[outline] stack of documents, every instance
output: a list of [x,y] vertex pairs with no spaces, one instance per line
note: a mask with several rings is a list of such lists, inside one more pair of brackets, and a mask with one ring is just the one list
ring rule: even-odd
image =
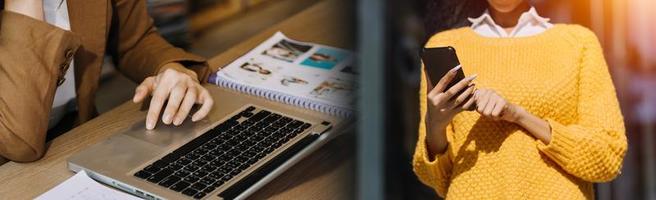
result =
[[90,199],[101,200],[139,200],[140,198],[114,189],[99,183],[90,178],[86,172],[82,170],[72,177],[36,198],[38,200],[60,200],[64,199],[73,200],[86,200]]

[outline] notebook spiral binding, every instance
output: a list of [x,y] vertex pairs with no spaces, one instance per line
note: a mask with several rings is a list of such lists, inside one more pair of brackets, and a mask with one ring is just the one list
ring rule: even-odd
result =
[[350,109],[321,102],[314,101],[303,97],[298,97],[280,92],[272,90],[243,85],[223,77],[215,74],[210,78],[209,82],[213,83],[221,87],[226,88],[251,95],[262,97],[272,101],[276,101],[295,106],[326,113],[332,115],[345,118],[351,118],[354,112]]

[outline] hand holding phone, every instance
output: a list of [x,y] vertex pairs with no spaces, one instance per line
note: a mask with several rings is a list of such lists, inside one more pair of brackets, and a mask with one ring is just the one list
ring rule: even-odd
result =
[[465,78],[454,48],[452,47],[439,47],[435,48],[425,48],[421,56],[425,67],[425,71],[432,88],[427,94],[429,105],[434,111],[442,114],[435,114],[442,122],[449,121],[456,114],[463,110],[473,110],[474,106],[473,93],[475,89],[472,81],[475,76]]

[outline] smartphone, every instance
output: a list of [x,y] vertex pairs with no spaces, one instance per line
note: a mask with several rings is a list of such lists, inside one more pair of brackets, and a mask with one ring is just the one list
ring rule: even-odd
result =
[[[422,62],[424,63],[425,70],[430,80],[432,85],[435,86],[439,82],[441,78],[449,72],[453,68],[460,65],[456,52],[455,48],[449,46],[444,47],[424,48],[421,55]],[[449,83],[447,85],[446,89],[450,88],[461,80],[465,78],[464,73],[461,68],[457,73],[454,79]]]
[[[424,64],[425,70],[430,80],[432,85],[435,86],[439,82],[441,78],[445,75],[452,69],[460,64],[459,60],[457,56],[455,48],[449,46],[445,46],[447,47],[424,48],[422,52],[421,58]],[[465,76],[462,68],[460,68],[455,76],[450,83],[448,83],[446,88],[447,90],[465,78]],[[453,99],[457,97],[469,87],[465,87],[456,93],[452,98]],[[474,111],[475,105],[471,106],[463,109],[465,110]]]

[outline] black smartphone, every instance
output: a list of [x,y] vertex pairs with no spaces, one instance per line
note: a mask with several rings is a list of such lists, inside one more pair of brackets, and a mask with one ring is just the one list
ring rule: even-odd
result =
[[[424,64],[425,70],[430,80],[432,85],[435,86],[439,82],[441,78],[445,75],[452,69],[460,64],[456,52],[455,48],[449,46],[444,47],[424,48],[421,55],[421,58]],[[458,71],[455,78],[451,82],[447,84],[447,89],[450,88],[461,80],[465,78],[464,72],[463,72],[461,67]]]

